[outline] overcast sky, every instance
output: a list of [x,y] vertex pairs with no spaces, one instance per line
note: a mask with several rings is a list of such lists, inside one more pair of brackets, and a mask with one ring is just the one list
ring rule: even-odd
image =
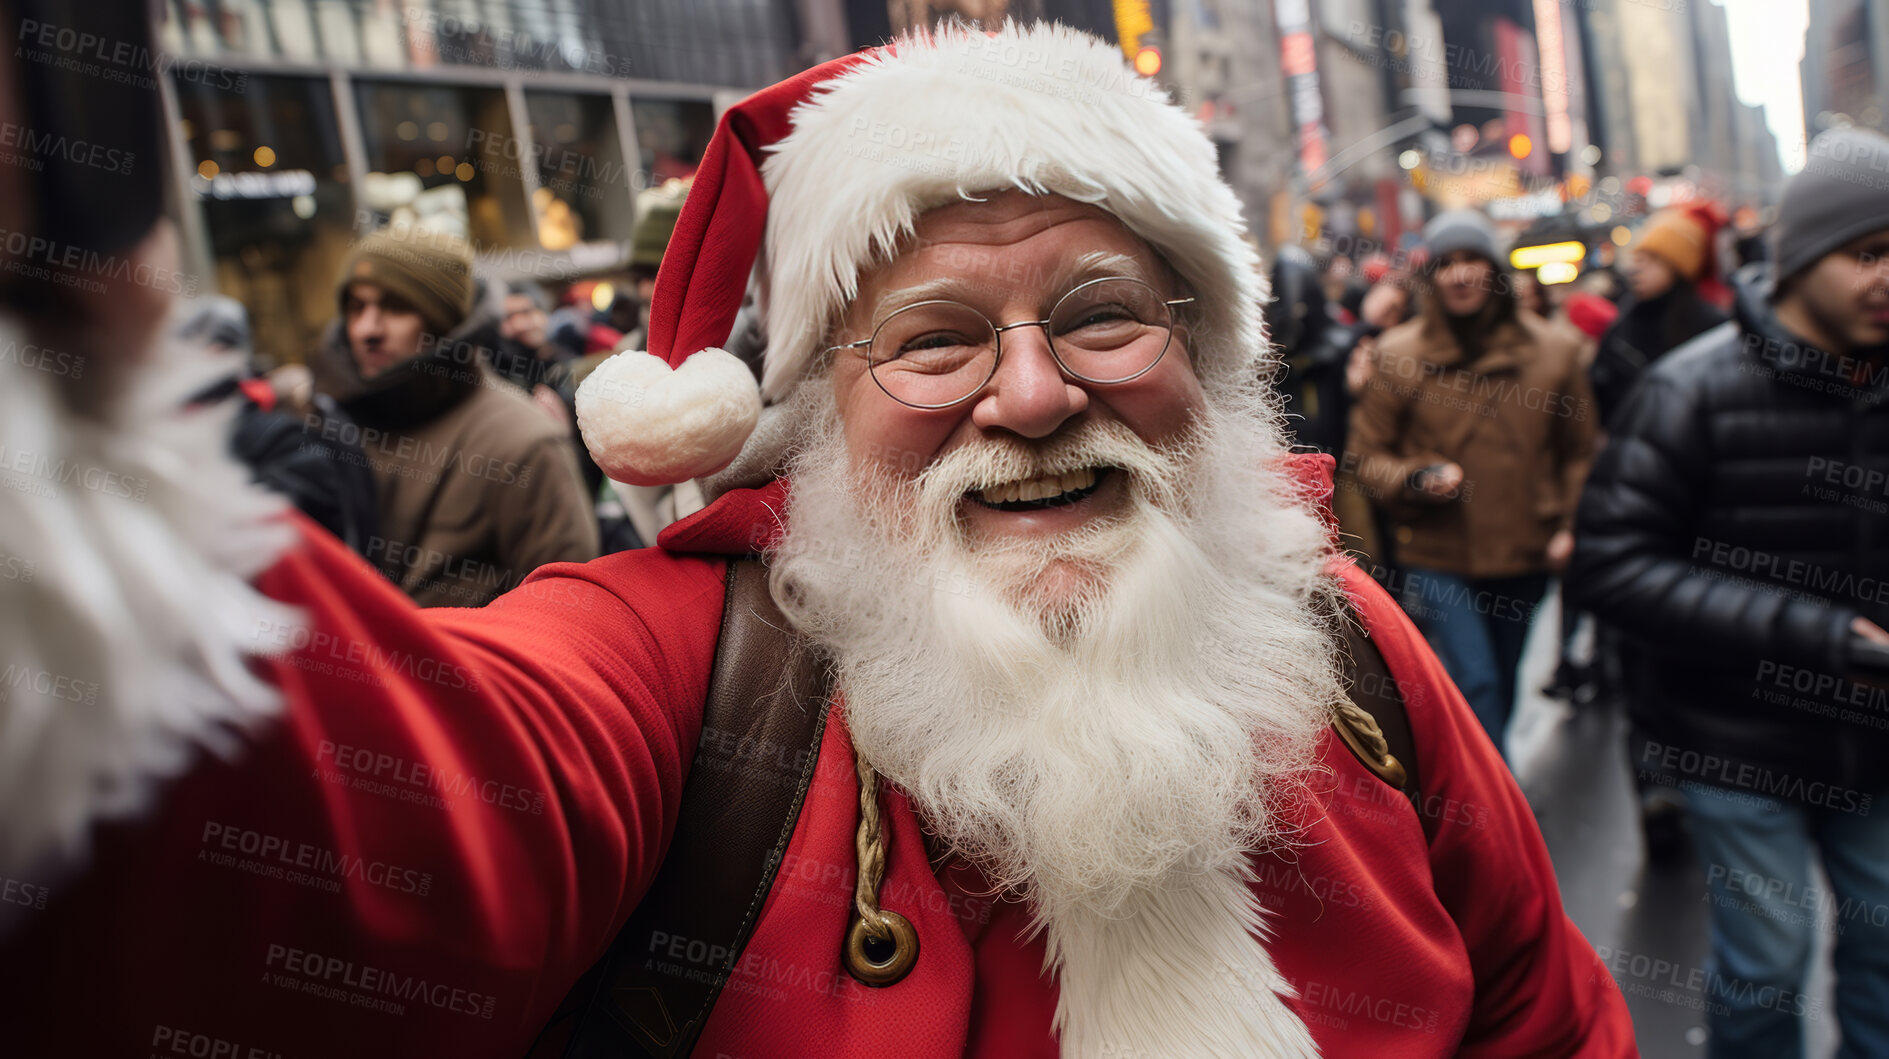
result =
[[1765,105],[1769,126],[1776,137],[1785,169],[1793,173],[1803,165],[1804,129],[1799,63],[1808,19],[1807,0],[1709,0],[1727,9],[1736,92],[1744,103]]

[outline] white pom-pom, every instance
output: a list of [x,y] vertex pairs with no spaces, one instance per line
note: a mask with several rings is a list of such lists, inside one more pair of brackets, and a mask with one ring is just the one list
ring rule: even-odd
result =
[[747,365],[723,349],[711,348],[694,353],[673,371],[663,359],[642,351],[619,352],[596,367],[578,390],[575,402],[578,425],[591,456],[610,478],[632,485],[675,484],[717,472],[732,462],[755,427],[761,408],[759,390]]

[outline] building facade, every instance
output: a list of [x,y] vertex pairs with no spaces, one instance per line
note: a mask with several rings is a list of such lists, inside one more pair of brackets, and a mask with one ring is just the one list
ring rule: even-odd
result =
[[719,105],[799,69],[810,56],[794,6],[767,0],[503,1],[476,4],[449,0],[172,0],[159,32],[174,61],[162,89],[171,127],[180,223],[192,264],[250,309],[258,354],[274,362],[303,359],[335,314],[332,280],[353,239],[388,223],[410,223],[464,237],[474,246],[483,276],[550,283],[610,267],[625,255],[638,191],[692,173],[715,126]]
[[1889,115],[1889,86],[1882,73],[1889,58],[1889,0],[1811,0],[1803,58],[1800,65],[1807,137],[1830,127],[1855,124],[1882,130]]

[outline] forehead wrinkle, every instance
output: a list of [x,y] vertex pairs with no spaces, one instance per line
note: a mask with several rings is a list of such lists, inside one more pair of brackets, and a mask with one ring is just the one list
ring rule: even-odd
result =
[[[1154,281],[1141,261],[1134,256],[1116,251],[1089,251],[1061,264],[1046,285],[1048,297],[1044,307],[1080,284],[1096,279],[1121,277],[1137,279],[1152,285]],[[966,288],[976,286],[975,281],[959,276],[941,276],[880,293],[874,304],[871,319],[875,325],[897,310],[923,301],[940,300],[964,301],[970,292]],[[1003,285],[992,283],[989,287],[996,289]]]

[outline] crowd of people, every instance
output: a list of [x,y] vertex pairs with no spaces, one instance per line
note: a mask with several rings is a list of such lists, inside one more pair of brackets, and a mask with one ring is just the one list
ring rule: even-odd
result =
[[[1871,789],[1884,726],[1772,704],[1808,671],[1866,683],[1855,644],[1889,645],[1877,607],[1809,597],[1800,569],[1874,579],[1884,561],[1868,516],[1882,507],[1849,487],[1853,467],[1876,473],[1869,423],[1883,369],[1867,352],[1889,340],[1876,263],[1889,253],[1889,206],[1875,186],[1816,167],[1786,194],[1767,260],[1727,262],[1721,215],[1709,202],[1667,207],[1645,221],[1620,265],[1552,290],[1508,270],[1496,225],[1474,208],[1443,212],[1427,225],[1415,256],[1332,262],[1290,245],[1274,255],[1265,320],[1279,359],[1271,377],[1299,445],[1336,458],[1335,512],[1345,541],[1421,630],[1497,750],[1505,754],[1522,653],[1552,579],[1562,578],[1561,662],[1548,695],[1627,703],[1651,853],[1670,856],[1683,818],[1702,859],[1808,886],[1809,850],[1819,850],[1840,900],[1889,902],[1889,834],[1831,797]],[[310,361],[198,396],[243,404],[233,445],[261,482],[283,493],[423,606],[484,606],[541,566],[651,545],[663,527],[703,506],[699,485],[634,486],[606,479],[576,430],[575,390],[607,355],[645,343],[655,274],[688,188],[679,181],[644,200],[626,287],[603,313],[567,303],[553,315],[538,284],[479,280],[464,243],[412,229],[361,238],[336,279],[337,320]],[[1777,910],[1743,897],[1716,877],[1713,959],[1747,977],[1801,991],[1811,944],[1809,928],[1781,932]],[[1867,924],[1838,943],[1846,1033],[1874,1033],[1868,1000],[1889,992],[1879,924]],[[1735,1004],[1714,1022],[1715,1055],[1785,1055],[1800,1029],[1773,1007]],[[178,315],[178,339],[251,354],[240,304],[209,297]],[[1681,765],[1701,753],[1731,769],[1818,784],[1826,799],[1768,795]],[[1828,135],[1812,158],[1889,158],[1889,142],[1848,132]],[[1588,659],[1574,658],[1574,630],[1583,611],[1599,619]],[[754,368],[764,341],[747,335]]]
[[334,320],[305,357],[252,348],[246,309],[232,298],[214,295],[179,303],[170,337],[185,346],[243,357],[251,369],[195,396],[200,405],[227,401],[239,406],[233,449],[256,477],[355,550],[422,606],[484,606],[541,566],[649,546],[664,526],[702,506],[698,495],[686,489],[639,487],[607,480],[583,444],[575,412],[576,391],[608,355],[645,344],[649,301],[666,242],[687,194],[687,181],[675,180],[641,195],[636,223],[605,306],[593,307],[599,280],[562,283],[556,311],[536,278],[478,276],[471,246],[451,236],[412,227],[385,228],[358,239],[336,274]]
[[[1415,292],[1415,316],[1393,326],[1328,307],[1317,263],[1299,250],[1281,254],[1274,273],[1273,335],[1285,363],[1275,378],[1301,444],[1335,455],[1341,484],[1368,502],[1337,505],[1349,547],[1401,601],[1499,749],[1506,749],[1522,652],[1552,578],[1562,580],[1561,662],[1545,694],[1579,703],[1623,703],[1632,724],[1627,752],[1641,791],[1647,851],[1655,861],[1675,857],[1688,833],[1708,882],[1712,967],[1774,990],[1730,993],[1707,1012],[1714,1057],[1801,1055],[1802,1012],[1762,997],[1803,995],[1820,919],[1795,913],[1820,863],[1837,909],[1882,909],[1889,900],[1889,827],[1870,811],[1889,746],[1889,591],[1888,493],[1889,266],[1889,138],[1841,129],[1814,140],[1806,169],[1784,188],[1769,239],[1730,242],[1715,204],[1695,201],[1657,211],[1640,227],[1618,269],[1602,268],[1552,296],[1506,269],[1491,221],[1473,209],[1443,213],[1429,222],[1414,261],[1348,282],[1362,307],[1381,291]],[[1889,917],[1837,916],[1837,1012],[1846,1056],[1889,1052]],[[1582,612],[1597,620],[1587,659],[1573,657],[1573,633]]]
[[[1811,672],[1867,684],[1862,645],[1889,646],[1877,600],[1816,598],[1817,571],[1870,580],[1885,574],[1877,502],[1851,488],[1854,468],[1881,481],[1871,423],[1885,368],[1868,352],[1889,342],[1889,303],[1877,265],[1889,251],[1889,198],[1829,158],[1889,158],[1889,140],[1840,132],[1819,141],[1811,170],[1787,191],[1766,260],[1727,262],[1721,215],[1709,202],[1667,207],[1646,220],[1620,263],[1559,289],[1507,271],[1497,226],[1475,208],[1443,212],[1427,224],[1416,255],[1322,262],[1296,245],[1275,254],[1264,317],[1278,360],[1270,375],[1298,446],[1335,457],[1334,511],[1346,544],[1420,629],[1498,752],[1506,753],[1523,649],[1553,578],[1562,578],[1561,662],[1548,695],[1627,703],[1651,853],[1671,855],[1683,820],[1703,860],[1805,886],[1814,848],[1842,901],[1889,903],[1889,833],[1835,793],[1871,791],[1886,725],[1773,702]],[[601,313],[567,302],[553,315],[538,284],[480,280],[465,243],[413,229],[387,230],[359,239],[336,280],[337,318],[309,362],[198,395],[243,405],[232,445],[262,483],[290,498],[422,606],[485,606],[543,565],[649,546],[664,526],[704,506],[697,483],[638,486],[606,479],[576,429],[575,390],[609,354],[644,344],[657,266],[688,189],[681,181],[645,197],[625,290]],[[1802,990],[1811,929],[1781,930],[1778,910],[1740,895],[1721,873],[1714,881],[1713,959],[1748,978]],[[1889,995],[1881,924],[1863,923],[1837,945],[1845,1034],[1878,1033],[1869,998]],[[1786,1055],[1800,1028],[1773,1007],[1734,1004],[1713,1022],[1714,1055]],[[251,354],[240,304],[208,297],[178,314],[177,339]],[[1771,788],[1816,787],[1824,796],[1764,794],[1726,771],[1772,777]],[[1598,620],[1588,659],[1574,658],[1574,630],[1584,611]],[[757,379],[762,340],[750,305],[740,323]],[[1723,763],[1713,773],[1684,765],[1698,755]]]

